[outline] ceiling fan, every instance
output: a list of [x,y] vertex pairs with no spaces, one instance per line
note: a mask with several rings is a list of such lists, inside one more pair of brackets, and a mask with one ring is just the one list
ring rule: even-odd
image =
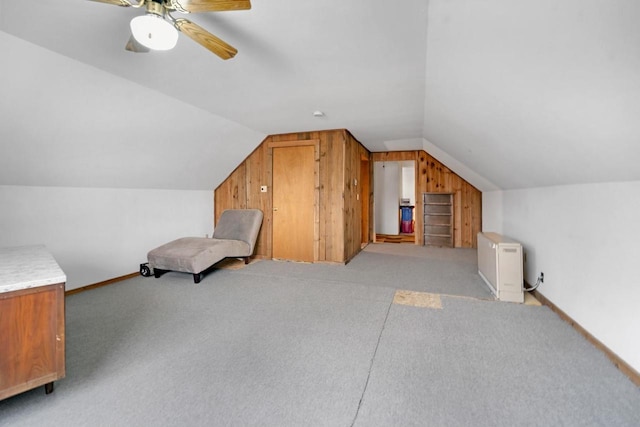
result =
[[116,5],[118,6],[140,8],[146,6],[146,14],[133,18],[130,24],[132,35],[124,49],[134,52],[147,52],[151,50],[170,50],[177,44],[178,31],[183,33],[224,60],[232,58],[237,54],[237,50],[233,47],[196,24],[184,18],[174,18],[170,12],[190,13],[239,10],[246,10],[251,8],[250,0],[90,0],[92,1]]

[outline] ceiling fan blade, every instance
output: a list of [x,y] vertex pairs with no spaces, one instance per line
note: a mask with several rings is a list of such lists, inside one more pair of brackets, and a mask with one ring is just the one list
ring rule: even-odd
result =
[[150,51],[150,49],[144,46],[137,41],[133,35],[132,35],[128,41],[125,47],[125,50],[130,51],[136,53],[146,53]]
[[125,0],[89,0],[91,1],[104,3],[111,4],[124,7],[128,7],[132,5],[127,1]]
[[237,54],[237,49],[236,49],[207,31],[198,25],[188,20],[182,18],[178,18],[173,21],[176,28],[201,45],[225,60],[232,58]]
[[235,10],[244,10],[251,9],[251,5],[250,0],[170,0],[171,6],[175,10],[195,13],[200,12],[224,11]]

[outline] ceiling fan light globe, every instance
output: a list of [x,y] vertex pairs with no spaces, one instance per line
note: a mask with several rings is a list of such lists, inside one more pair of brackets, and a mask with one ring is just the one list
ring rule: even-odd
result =
[[137,41],[144,46],[150,49],[157,50],[170,50],[176,46],[178,38],[178,33],[174,26],[159,15],[148,13],[144,15],[135,17],[130,21],[130,26],[132,34]]

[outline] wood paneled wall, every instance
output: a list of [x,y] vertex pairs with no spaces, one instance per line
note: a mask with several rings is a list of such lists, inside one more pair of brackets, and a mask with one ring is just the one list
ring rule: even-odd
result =
[[[374,161],[399,161],[414,160],[416,165],[416,199],[415,218],[416,244],[423,245],[423,209],[421,203],[423,192],[445,192],[454,194],[454,247],[477,248],[477,233],[481,231],[481,192],[427,153],[421,150],[378,153],[370,153],[346,129],[297,133],[269,136],[246,158],[214,192],[215,208],[214,219],[216,223],[224,209],[236,209],[256,208],[264,211],[264,220],[257,243],[255,255],[264,258],[272,258],[273,207],[272,202],[272,147],[314,143],[318,148],[316,171],[318,175],[315,201],[316,217],[314,244],[314,261],[325,262],[347,262],[361,250],[361,243],[369,241],[373,233],[373,182],[372,174]],[[370,218],[368,232],[363,236],[363,217]],[[267,185],[267,192],[261,192],[261,186]]]
[[[369,242],[370,231],[363,237],[362,222],[365,215],[367,219],[372,215],[373,209],[371,190],[368,184],[371,180],[373,170],[369,162],[365,162],[367,168],[363,170],[362,160],[370,160],[371,153],[361,145],[350,133],[346,132],[344,172],[344,225],[345,229],[344,250],[350,259],[361,250],[363,240]],[[363,199],[366,205],[363,207]]]
[[481,231],[482,217],[481,192],[423,150],[404,151],[372,153],[372,161],[405,161],[412,160],[416,162],[416,193],[415,197],[416,203],[415,212],[415,230],[416,244],[422,245],[424,241],[423,228],[424,230],[423,219],[422,193],[427,192],[454,193],[454,247],[477,248],[477,234]]
[[[296,133],[269,136],[234,171],[214,192],[216,224],[223,210],[234,208],[256,208],[264,211],[264,220],[256,247],[256,256],[266,258],[272,257],[272,161],[272,147],[296,145],[296,141],[317,141],[319,154],[318,159],[318,168],[316,212],[315,261],[336,262],[346,262],[358,253],[361,247],[361,221],[362,211],[358,187],[361,171],[361,158],[369,158],[370,154],[347,130],[337,130]],[[263,193],[259,190],[262,185],[267,185],[268,191]],[[295,238],[293,230],[291,238]]]

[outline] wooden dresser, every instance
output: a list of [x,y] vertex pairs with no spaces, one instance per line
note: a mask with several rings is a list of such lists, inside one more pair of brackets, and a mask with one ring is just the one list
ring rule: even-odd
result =
[[53,382],[65,376],[65,319],[64,296],[66,276],[44,246],[25,246],[10,248],[0,248],[0,400],[31,389],[43,385],[47,394],[53,391]]

